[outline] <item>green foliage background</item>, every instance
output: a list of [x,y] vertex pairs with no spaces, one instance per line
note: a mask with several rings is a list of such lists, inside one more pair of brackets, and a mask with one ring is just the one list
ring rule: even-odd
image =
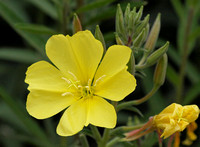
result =
[[[158,12],[162,13],[160,38],[155,46],[159,47],[167,41],[170,41],[170,46],[168,52],[169,61],[165,83],[155,95],[147,102],[137,107],[143,113],[143,117],[134,112],[121,111],[118,115],[118,125],[124,125],[127,123],[135,125],[148,120],[148,117],[158,113],[170,103],[178,101],[182,104],[195,104],[199,105],[198,97],[200,96],[200,69],[199,71],[200,62],[199,58],[200,54],[200,45],[199,41],[200,31],[200,3],[196,0],[187,0],[183,1],[177,0],[162,0],[158,1],[152,0],[147,1],[137,0],[77,0],[75,1],[69,0],[0,0],[0,25],[1,31],[0,52],[0,146],[12,147],[31,146],[78,146],[77,136],[73,137],[60,137],[56,135],[55,130],[61,114],[56,115],[55,117],[44,120],[37,120],[28,115],[25,108],[26,98],[28,93],[27,86],[24,82],[25,74],[27,67],[33,63],[40,60],[48,60],[45,54],[45,44],[47,40],[51,35],[60,33],[72,35],[72,23],[73,13],[77,13],[82,23],[83,29],[95,30],[95,26],[99,24],[105,39],[107,46],[115,43],[115,16],[117,3],[121,4],[123,11],[128,3],[131,3],[131,8],[135,6],[137,7],[144,5],[144,16],[150,13],[150,24],[151,26]],[[151,67],[145,70],[146,77],[142,78],[136,77],[138,85],[134,93],[125,99],[126,101],[136,99],[142,97],[151,90],[153,84],[152,80],[154,68]],[[187,45],[188,49],[187,56],[188,58],[185,64],[185,81],[181,91],[182,95],[179,100],[176,99],[178,86],[180,88],[180,75],[179,71],[182,65],[183,48]],[[153,134],[146,137],[143,146],[154,146],[157,138]],[[189,33],[186,32],[188,23],[190,7],[194,8],[194,15],[191,21],[191,27]],[[197,147],[200,143],[200,138],[192,145]],[[199,129],[196,131],[199,137]],[[92,139],[89,139],[93,145]],[[184,134],[181,136],[184,138]]]

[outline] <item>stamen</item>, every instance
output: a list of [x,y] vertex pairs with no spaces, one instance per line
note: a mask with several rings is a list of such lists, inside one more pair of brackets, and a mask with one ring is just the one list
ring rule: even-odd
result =
[[91,88],[88,86],[84,86],[89,90]]
[[92,80],[90,78],[88,81],[88,86],[91,85]]
[[61,95],[63,96],[70,95],[74,96],[74,94],[70,92],[66,92]]
[[69,84],[71,84],[71,81],[66,78],[62,77],[63,81],[64,80]]
[[101,80],[107,75],[102,75],[104,76],[99,77],[95,82],[94,86],[96,86],[96,85],[99,81],[103,81]]
[[82,88],[82,86],[80,85],[78,85],[78,88]]
[[73,76],[74,80],[79,80],[77,78],[72,72],[68,71],[69,74]]

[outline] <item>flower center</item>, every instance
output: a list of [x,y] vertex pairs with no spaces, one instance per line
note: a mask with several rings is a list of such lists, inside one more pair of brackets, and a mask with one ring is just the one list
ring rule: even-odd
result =
[[78,88],[80,89],[78,89],[81,96],[81,98],[87,97],[91,97],[93,94],[93,92],[92,87],[87,85],[88,86],[83,86],[79,85]]
[[70,78],[68,79],[64,77],[61,78],[66,81],[68,83],[67,92],[62,93],[62,96],[71,95],[72,95],[79,98],[91,97],[93,94],[93,89],[91,85],[92,83],[90,78],[87,83],[88,84],[84,84],[84,87],[81,83],[73,73],[69,73],[74,75],[72,76],[75,78],[71,79]]

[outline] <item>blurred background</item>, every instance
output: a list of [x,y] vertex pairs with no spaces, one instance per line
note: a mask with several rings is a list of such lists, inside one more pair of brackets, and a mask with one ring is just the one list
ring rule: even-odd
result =
[[[198,0],[145,0],[147,1],[138,0],[60,0],[0,0],[0,26],[1,30],[0,53],[0,147],[7,147],[40,146],[78,146],[77,136],[67,138],[58,136],[55,132],[61,113],[51,118],[43,120],[37,120],[33,118],[26,112],[27,86],[24,82],[27,67],[33,63],[42,60],[48,60],[45,54],[45,44],[47,40],[51,35],[60,33],[72,35],[72,26],[73,14],[77,12],[82,24],[83,30],[88,29],[94,33],[97,24],[99,25],[105,39],[107,47],[115,43],[115,17],[117,5],[120,2],[123,12],[129,2],[132,8],[144,5],[143,18],[150,13],[150,25],[151,27],[158,13],[161,13],[161,28],[159,38],[155,48],[162,46],[167,41],[171,42],[168,51],[168,65],[165,83],[151,99],[143,104],[137,107],[144,116],[140,117],[140,113],[123,111],[118,114],[118,125],[124,125],[128,122],[135,124],[147,121],[149,117],[159,113],[160,111],[173,102],[178,102],[184,105],[189,104],[196,104],[200,107],[199,97],[200,99],[200,72],[199,68],[200,64],[200,21],[200,5]],[[145,75],[143,78],[137,77],[137,88],[132,94],[125,99],[125,101],[141,98],[151,90],[153,83],[153,74],[155,66],[145,69]],[[179,84],[180,71],[183,66],[185,73],[183,80],[184,82],[181,91],[181,98],[177,101],[177,96]],[[153,139],[148,139],[145,146],[157,146],[155,135]],[[200,137],[191,146],[196,147],[200,146]],[[183,61],[184,49],[187,49],[186,62]],[[185,133],[184,132],[181,137],[184,141]],[[196,132],[199,137],[199,128]],[[89,138],[94,147],[92,139]]]

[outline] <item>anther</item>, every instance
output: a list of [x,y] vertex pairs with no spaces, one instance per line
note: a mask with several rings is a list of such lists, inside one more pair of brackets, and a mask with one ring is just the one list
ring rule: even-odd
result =
[[96,86],[96,85],[99,81],[103,81],[101,80],[107,75],[102,75],[104,76],[99,77],[95,82],[94,86]]
[[74,95],[70,92],[66,92],[61,94],[63,95],[61,96],[72,95],[72,96]]
[[74,80],[79,80],[77,78],[72,72],[68,71],[69,74],[73,76]]
[[64,80],[69,84],[71,84],[71,81],[63,77],[61,78]]

